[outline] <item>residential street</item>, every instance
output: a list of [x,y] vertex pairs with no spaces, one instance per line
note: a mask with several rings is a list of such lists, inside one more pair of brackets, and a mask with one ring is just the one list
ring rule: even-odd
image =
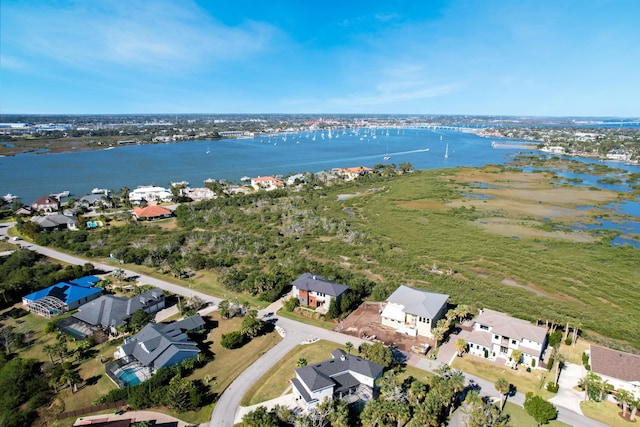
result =
[[[317,338],[341,344],[351,341],[356,349],[364,340],[284,318],[278,317],[277,324],[287,332],[283,340],[263,355],[240,375],[220,396],[215,406],[209,426],[214,427],[226,427],[233,426],[236,412],[242,398],[252,386],[257,381],[273,366],[292,349],[302,342],[311,338]],[[572,389],[574,381],[569,381],[570,378],[575,379],[579,374],[573,366],[566,377],[560,376],[560,392],[551,400],[558,408],[558,419],[573,426],[580,427],[606,427],[606,425],[573,411],[580,408]],[[185,297],[197,296],[210,303],[217,306],[221,299],[158,279],[124,269],[127,276],[137,276],[139,281]],[[49,257],[73,264],[81,265],[91,261],[96,268],[111,272],[115,267],[70,255],[20,240],[15,243]],[[467,381],[479,386],[482,395],[498,397],[498,393],[491,382],[465,373]],[[424,358],[411,358],[410,364],[426,370],[434,370],[438,365]],[[275,313],[282,305],[283,298],[258,313],[260,317],[268,313]],[[508,401],[522,405],[524,401],[524,395],[520,392],[508,398]],[[15,223],[0,224],[0,239],[7,234],[8,228],[12,227]],[[456,414],[450,426],[461,426],[460,414]]]

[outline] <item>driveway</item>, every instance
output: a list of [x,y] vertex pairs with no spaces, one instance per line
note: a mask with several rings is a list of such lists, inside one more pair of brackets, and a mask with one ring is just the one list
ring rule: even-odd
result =
[[578,384],[579,380],[586,375],[586,371],[583,366],[569,363],[566,363],[560,374],[558,382],[559,388],[558,393],[554,397],[550,399],[550,402],[559,407],[565,408],[582,415],[580,403],[583,399],[583,393],[573,389]]

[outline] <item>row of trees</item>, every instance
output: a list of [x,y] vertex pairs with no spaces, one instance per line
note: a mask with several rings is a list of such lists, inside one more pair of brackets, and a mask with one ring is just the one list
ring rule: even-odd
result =
[[584,392],[584,396],[585,400],[590,400],[598,402],[605,400],[609,394],[613,394],[619,405],[621,406],[624,418],[629,412],[631,421],[635,420],[637,412],[640,408],[640,399],[636,398],[634,394],[622,388],[616,390],[612,384],[607,380],[590,371],[579,381],[578,385]]
[[58,282],[71,280],[92,273],[94,268],[92,264],[88,263],[83,266],[69,265],[63,268],[61,265],[50,262],[44,257],[27,249],[19,249],[6,257],[0,257],[0,292],[2,296],[0,300],[0,307],[6,307],[20,301],[21,297],[35,291],[52,285]]

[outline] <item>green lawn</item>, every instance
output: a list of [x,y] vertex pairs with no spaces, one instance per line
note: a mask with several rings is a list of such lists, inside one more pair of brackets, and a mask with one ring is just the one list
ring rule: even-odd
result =
[[[297,367],[296,363],[301,358],[305,358],[308,364],[314,363],[331,358],[331,352],[337,348],[347,351],[343,346],[327,341],[321,340],[309,345],[302,345],[298,346],[292,350],[284,357],[280,361],[277,365],[272,368],[258,381],[253,386],[243,398],[241,402],[242,407],[256,404],[279,397],[289,386],[289,380],[295,377],[294,371]],[[427,379],[433,374],[411,366],[405,366],[397,376],[402,380],[410,376],[423,382],[427,382]],[[352,349],[352,354],[357,354],[357,350]]]
[[540,387],[541,384],[545,385],[552,374],[545,370],[539,370],[535,369],[530,372],[526,372],[525,368],[520,366],[518,370],[513,370],[504,366],[500,366],[475,356],[466,354],[461,358],[455,358],[451,366],[465,372],[493,382],[499,377],[504,377],[515,387],[517,391],[523,393],[532,392],[539,395],[545,399],[553,398],[553,394],[547,391],[544,387]]
[[308,324],[314,326],[320,327],[329,330],[333,330],[336,325],[334,322],[318,320],[307,317],[294,312],[289,312],[282,308],[277,312],[277,315],[293,320]]
[[610,402],[604,402],[584,401],[579,404],[584,415],[613,427],[626,427],[636,425],[625,420],[618,414],[622,412],[622,409],[615,404]]
[[[537,422],[530,416],[526,412],[523,407],[516,404],[511,403],[507,401],[503,410],[503,413],[510,415],[510,424],[515,427],[537,427]],[[557,420],[553,420],[544,426],[555,427],[570,427],[570,425]]]
[[[188,379],[199,379],[209,383],[211,394],[218,395],[243,371],[263,354],[280,341],[280,336],[274,332],[254,339],[240,349],[228,350],[219,345],[222,334],[241,328],[242,318],[222,320],[217,312],[211,314],[211,320],[215,325],[205,340],[209,353],[213,355],[213,360],[192,374]],[[96,399],[117,386],[106,376],[103,362],[110,360],[122,340],[118,339],[97,345],[91,357],[81,360],[69,357],[64,361],[71,361],[77,368],[83,382],[76,393],[72,393],[68,386],[60,386],[57,396],[65,403],[63,411],[67,411],[91,406]],[[46,364],[50,364],[49,357],[43,351],[43,346],[56,343],[55,334],[44,334],[45,327],[51,320],[32,314],[28,314],[18,319],[7,318],[4,323],[15,327],[18,331],[28,334],[31,343],[20,351],[20,357],[39,360]],[[209,405],[198,411],[176,413],[164,408],[152,408],[156,411],[165,412],[188,423],[201,423],[209,420],[214,406]],[[67,346],[72,351],[76,346],[75,342],[68,342]],[[54,363],[59,363],[59,359],[54,356]],[[103,363],[99,360],[102,355]],[[14,307],[20,307],[19,303]]]
[[244,397],[241,402],[241,406],[248,406],[278,397],[289,387],[288,381],[295,376],[296,362],[301,358],[305,358],[309,364],[314,363],[331,358],[331,353],[334,349],[343,347],[331,342],[320,340],[312,344],[306,345],[299,345],[292,350],[273,367],[258,381],[253,386]]

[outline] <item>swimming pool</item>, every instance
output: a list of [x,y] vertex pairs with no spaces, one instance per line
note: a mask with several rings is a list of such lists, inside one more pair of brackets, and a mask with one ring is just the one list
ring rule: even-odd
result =
[[122,371],[118,374],[118,378],[123,382],[125,387],[129,386],[133,386],[142,383],[140,379],[136,374],[136,368],[129,368]]

